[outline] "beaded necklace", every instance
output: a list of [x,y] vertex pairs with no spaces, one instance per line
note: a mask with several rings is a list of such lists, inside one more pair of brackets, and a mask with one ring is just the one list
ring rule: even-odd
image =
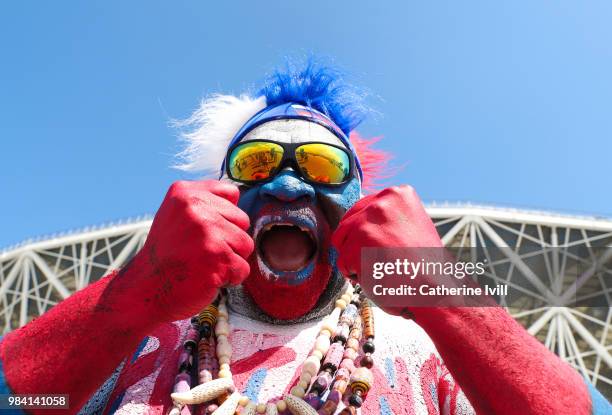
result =
[[[228,338],[230,330],[226,296],[222,295],[193,318],[178,363],[179,372],[175,379],[175,385],[171,396],[174,403],[169,415],[176,415],[188,413],[198,415],[234,415],[238,410],[241,415],[267,414],[274,415],[288,411],[295,415],[333,415],[346,393],[348,404],[339,415],[356,415],[373,383],[372,373],[374,345],[374,323],[371,303],[363,294],[359,286],[354,287],[349,284],[343,294],[336,300],[333,312],[324,319],[310,355],[303,363],[297,384],[282,399],[263,403],[252,402],[248,397],[240,394],[235,388],[230,367],[232,348]],[[361,347],[363,353],[356,366],[361,339],[365,339]],[[194,369],[196,374],[197,386],[191,388]],[[197,353],[197,365],[193,362]]]

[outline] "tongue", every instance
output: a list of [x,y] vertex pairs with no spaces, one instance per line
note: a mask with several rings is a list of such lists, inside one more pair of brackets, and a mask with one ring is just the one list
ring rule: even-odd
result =
[[260,243],[260,250],[264,260],[272,269],[280,271],[296,271],[301,269],[307,265],[308,261],[314,252],[314,245],[309,236],[296,226],[278,225],[273,227],[262,235]]

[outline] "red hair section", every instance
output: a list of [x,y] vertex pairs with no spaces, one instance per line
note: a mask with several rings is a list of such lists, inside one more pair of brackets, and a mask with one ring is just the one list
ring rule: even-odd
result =
[[375,148],[375,144],[383,137],[366,138],[354,131],[350,135],[350,140],[359,159],[363,173],[362,189],[364,193],[371,193],[377,190],[382,186],[379,181],[393,176],[393,172],[388,165],[391,158],[391,153]]

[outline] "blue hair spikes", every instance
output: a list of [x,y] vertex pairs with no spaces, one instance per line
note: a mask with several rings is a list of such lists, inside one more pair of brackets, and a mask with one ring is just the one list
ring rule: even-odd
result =
[[272,106],[287,103],[298,103],[316,109],[332,119],[347,136],[365,117],[368,111],[364,103],[364,94],[345,82],[340,71],[333,67],[319,64],[311,57],[302,68],[288,62],[283,70],[277,70],[267,78],[258,94],[265,96],[268,106]]

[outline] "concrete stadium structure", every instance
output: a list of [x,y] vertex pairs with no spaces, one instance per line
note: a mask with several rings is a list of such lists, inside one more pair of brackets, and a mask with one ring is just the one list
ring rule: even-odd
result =
[[[493,265],[485,277],[492,281],[506,283],[517,295],[515,301],[502,304],[528,331],[594,383],[608,399],[612,396],[612,220],[589,217],[580,217],[486,206],[433,204],[427,207],[446,246],[478,249],[478,255],[487,257]],[[23,243],[0,252],[0,333],[5,333],[25,324],[76,291],[126,263],[143,246],[152,218],[142,218],[129,222],[109,225]],[[495,253],[494,259],[488,251],[500,247],[511,247]]]

